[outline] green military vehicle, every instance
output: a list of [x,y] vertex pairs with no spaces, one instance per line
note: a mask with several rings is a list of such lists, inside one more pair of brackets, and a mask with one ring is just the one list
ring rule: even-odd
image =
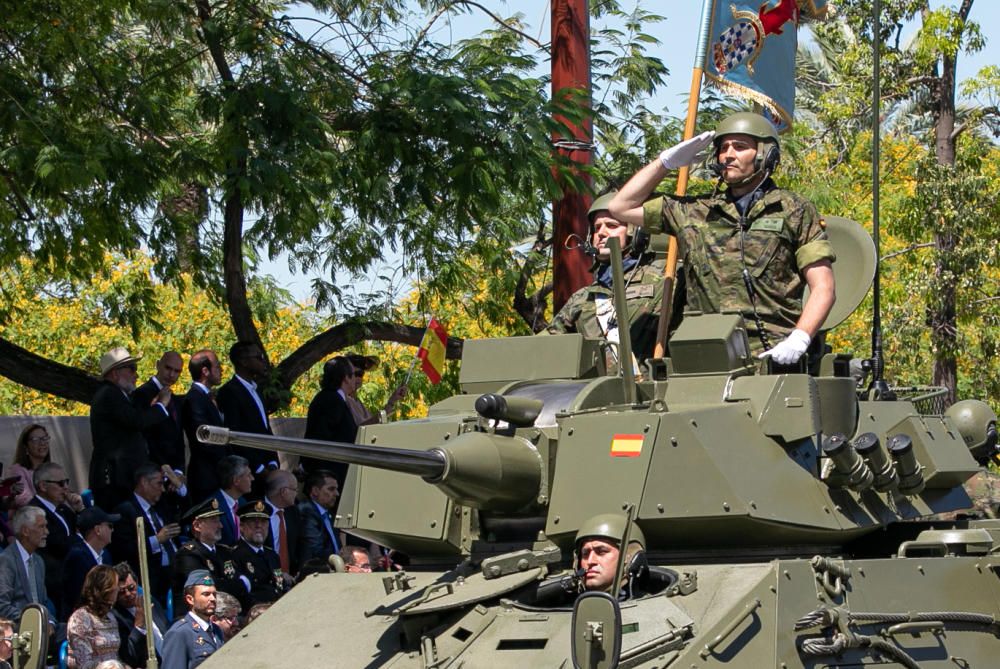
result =
[[[363,427],[355,446],[233,434],[207,427],[203,438],[353,463],[343,494],[336,526],[411,556],[408,569],[392,573],[310,575],[205,663],[206,669],[322,666],[435,668],[611,666],[630,667],[994,667],[1000,648],[1000,521],[925,519],[972,506],[962,484],[982,469],[969,452],[989,426],[921,413],[919,400],[875,398],[859,390],[846,356],[827,354],[817,372],[761,373],[751,355],[740,315],[688,315],[670,339],[671,358],[651,362],[644,380],[606,370],[603,343],[572,335],[466,341],[459,377],[463,393],[431,407],[427,418]],[[576,532],[590,519],[609,512],[631,517],[645,536],[646,562],[630,598],[581,599],[572,560]],[[874,250],[866,233],[850,220],[829,219],[830,236],[838,250],[838,306],[827,322],[828,329],[847,317],[865,295],[874,272]]]
[[[204,427],[203,440],[263,447],[353,464],[342,497],[336,526],[411,556],[405,572],[363,574],[311,574],[203,664],[206,669],[301,667],[408,667],[424,669],[491,667],[842,667],[895,666],[941,668],[996,666],[1000,643],[1000,521],[966,519],[938,521],[927,518],[972,506],[962,484],[981,470],[969,448],[995,449],[996,431],[967,418],[984,415],[978,403],[960,419],[920,412],[921,400],[878,397],[859,389],[847,356],[827,354],[812,374],[799,370],[763,373],[750,355],[745,325],[739,315],[687,315],[670,340],[670,359],[651,361],[641,381],[626,364],[620,374],[605,369],[604,343],[573,335],[466,341],[460,375],[463,393],[431,407],[427,418],[363,427],[354,445],[240,434]],[[629,596],[581,594],[573,557],[575,536],[593,518],[612,513],[631,519],[646,540],[643,565],[619,564],[630,580]],[[874,273],[872,240],[854,222],[832,219],[829,232],[838,250],[838,308],[825,325],[836,325],[861,301]]]

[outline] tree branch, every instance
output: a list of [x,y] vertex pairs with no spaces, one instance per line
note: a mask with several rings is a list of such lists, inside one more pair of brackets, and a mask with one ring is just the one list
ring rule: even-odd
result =
[[880,258],[880,261],[885,261],[894,257],[906,254],[915,250],[923,248],[928,248],[936,246],[936,242],[928,242],[913,245],[895,252],[885,255]]
[[[332,353],[362,341],[388,341],[418,346],[426,329],[382,321],[364,322],[351,320],[337,325],[315,336],[303,344],[283,360],[277,367],[279,378],[285,387],[290,388],[296,380],[313,366]],[[460,359],[464,342],[462,338],[448,337],[446,355],[448,359]]]
[[98,378],[82,370],[53,361],[26,350],[0,337],[0,374],[18,384],[32,388],[41,392],[78,402],[89,404],[100,383]]

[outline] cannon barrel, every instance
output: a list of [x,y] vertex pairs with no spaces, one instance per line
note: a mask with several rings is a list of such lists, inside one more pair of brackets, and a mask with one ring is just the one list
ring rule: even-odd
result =
[[539,495],[542,478],[542,458],[532,444],[523,438],[476,432],[461,433],[447,445],[423,451],[237,432],[222,427],[203,425],[197,429],[198,439],[204,443],[224,445],[229,444],[284,452],[326,461],[368,466],[418,476],[437,487],[459,504],[486,510],[517,510],[535,502]]

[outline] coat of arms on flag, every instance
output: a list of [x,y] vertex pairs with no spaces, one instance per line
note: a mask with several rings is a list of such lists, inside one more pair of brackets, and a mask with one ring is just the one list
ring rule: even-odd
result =
[[738,1],[714,0],[710,32],[711,48],[706,59],[705,74],[716,86],[738,97],[750,100],[766,108],[779,126],[787,127],[791,123],[794,104],[794,67],[797,44],[797,29],[802,18],[822,18],[826,11],[826,0],[766,0]]

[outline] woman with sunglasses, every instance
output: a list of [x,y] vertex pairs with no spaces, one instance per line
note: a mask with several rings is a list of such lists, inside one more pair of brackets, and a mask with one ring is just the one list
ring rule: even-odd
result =
[[35,496],[36,492],[33,483],[33,475],[36,468],[44,463],[50,462],[50,443],[51,439],[45,427],[39,424],[29,424],[20,434],[17,441],[14,457],[14,462],[9,471],[10,476],[20,476],[22,489],[15,497],[12,511],[26,505]]

